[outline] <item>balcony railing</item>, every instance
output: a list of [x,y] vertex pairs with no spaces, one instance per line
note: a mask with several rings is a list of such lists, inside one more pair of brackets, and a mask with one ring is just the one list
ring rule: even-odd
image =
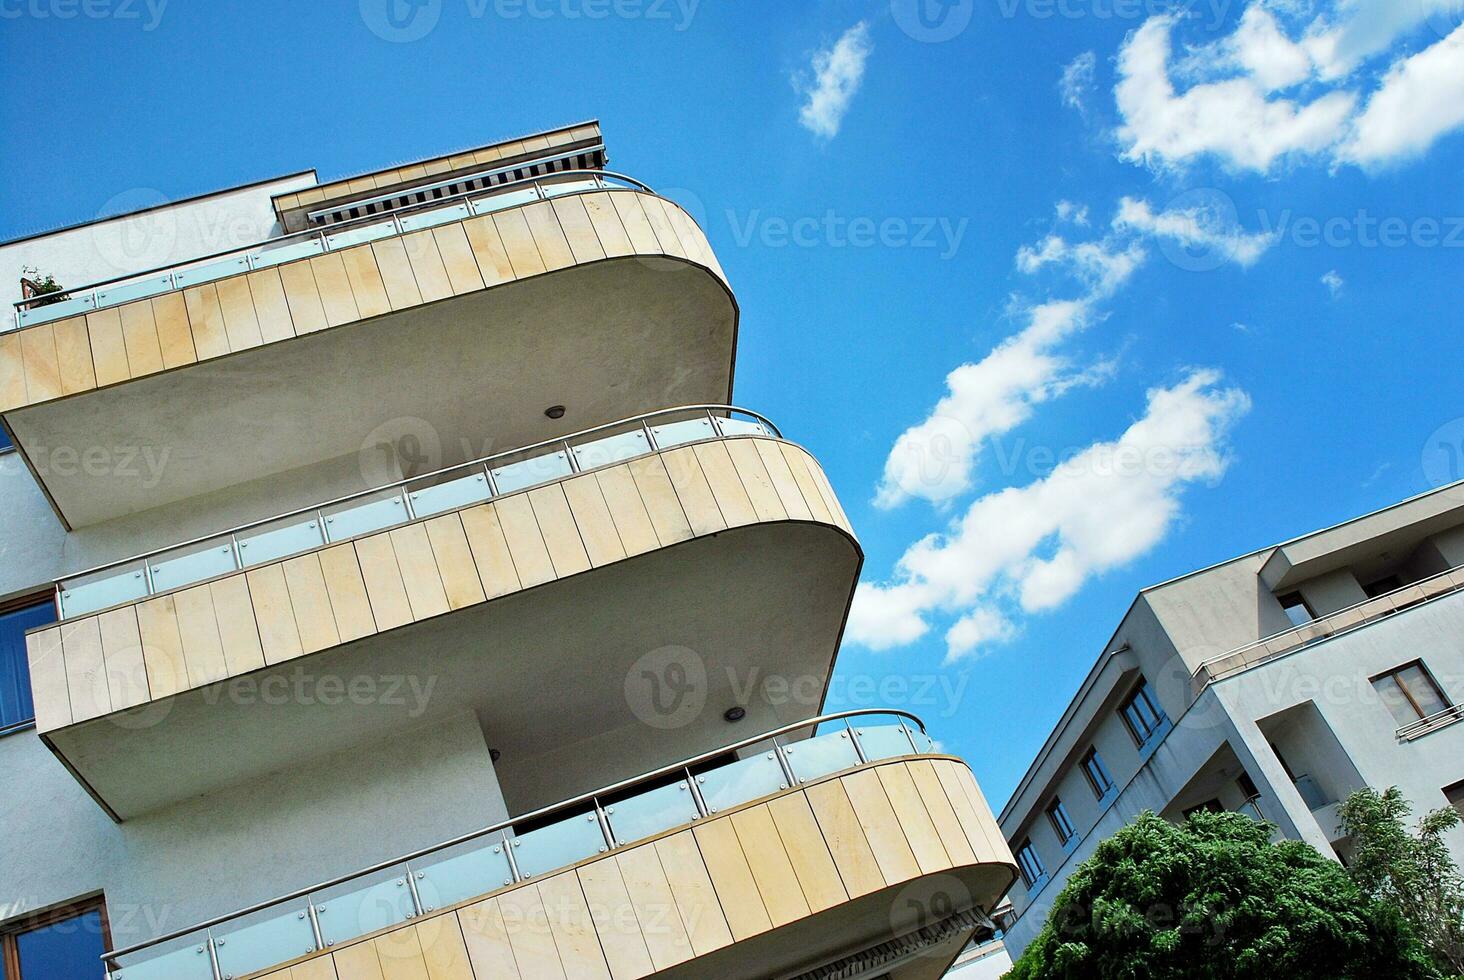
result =
[[1392,614],[1464,589],[1464,566],[1457,567],[1324,616],[1302,625],[1242,646],[1201,663],[1193,673],[1193,689],[1197,696],[1210,683],[1317,642],[1360,628]]
[[[219,980],[243,976],[565,867],[795,786],[880,760],[935,753],[935,746],[918,717],[895,709],[859,709],[790,724],[419,851],[141,943],[103,954],[113,980]],[[729,763],[728,755],[756,747],[756,751]],[[813,737],[791,740],[803,732]]]
[[700,405],[672,408],[583,430],[574,434],[480,458],[376,488],[355,493],[89,569],[55,582],[58,613],[62,619],[133,601],[391,527],[558,480],[579,473],[705,439],[745,435],[782,437],[775,425],[757,413],[727,405]]
[[1400,741],[1411,741],[1460,721],[1464,719],[1464,705],[1456,704],[1434,714],[1425,717],[1416,722],[1398,729],[1396,735]]
[[54,293],[35,296],[16,302],[13,321],[4,329],[16,329],[73,316],[380,239],[395,236],[559,196],[623,187],[653,193],[650,188],[633,178],[604,170],[563,170],[550,175],[511,181],[486,189],[466,192],[367,216],[347,222],[272,238],[255,244]]

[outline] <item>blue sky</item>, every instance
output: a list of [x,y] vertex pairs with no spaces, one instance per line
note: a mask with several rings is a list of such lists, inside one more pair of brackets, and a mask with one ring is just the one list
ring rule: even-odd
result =
[[995,803],[1003,802],[1140,587],[1400,499],[1456,475],[1439,444],[1464,442],[1458,393],[1464,241],[1464,44],[1458,0],[1198,0],[1185,16],[1163,17],[1158,0],[930,0],[923,22],[906,0],[727,3],[720,0],[425,0],[388,21],[385,0],[331,3],[2,0],[0,121],[10,135],[0,196],[0,238],[92,217],[117,195],[146,189],[173,198],[313,166],[328,178],[594,116],[602,119],[615,166],[684,203],[709,232],[743,309],[736,401],[770,415],[822,460],[865,543],[865,586],[841,657],[835,706],[885,699],[925,715],[946,746],[970,760]]

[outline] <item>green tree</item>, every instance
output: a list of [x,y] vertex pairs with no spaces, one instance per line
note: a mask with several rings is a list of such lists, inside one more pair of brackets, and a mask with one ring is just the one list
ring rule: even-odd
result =
[[1464,882],[1442,836],[1461,821],[1452,806],[1428,813],[1422,818],[1414,835],[1409,833],[1405,825],[1412,808],[1395,786],[1380,794],[1370,788],[1357,791],[1347,798],[1340,810],[1343,831],[1351,837],[1352,858],[1347,871],[1364,893],[1394,906],[1434,957],[1438,967],[1456,975],[1464,973]]
[[1005,980],[1166,980],[1170,978],[1325,978],[1331,980],[1435,977],[1426,955],[1401,918],[1390,907],[1363,894],[1340,866],[1300,841],[1271,841],[1272,827],[1235,813],[1198,813],[1178,826],[1147,812],[1099,845],[1093,856],[1074,871],[1055,900],[1047,922]]

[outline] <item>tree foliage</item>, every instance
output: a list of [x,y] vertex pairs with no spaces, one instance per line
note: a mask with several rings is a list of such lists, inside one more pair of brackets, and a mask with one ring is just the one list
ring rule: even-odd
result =
[[1381,794],[1369,788],[1357,791],[1344,802],[1340,814],[1344,832],[1351,838],[1352,859],[1347,872],[1365,894],[1389,903],[1399,911],[1440,967],[1454,974],[1464,974],[1464,882],[1442,835],[1461,821],[1452,806],[1425,814],[1413,835],[1405,827],[1412,808],[1396,786]]
[[1235,813],[1198,813],[1178,826],[1147,812],[1098,846],[1093,856],[1074,871],[1055,901],[1046,924],[1005,980],[1054,980],[1202,978],[1325,978],[1329,980],[1435,977],[1421,948],[1402,919],[1385,904],[1363,894],[1342,868],[1303,842],[1271,840],[1272,827]]

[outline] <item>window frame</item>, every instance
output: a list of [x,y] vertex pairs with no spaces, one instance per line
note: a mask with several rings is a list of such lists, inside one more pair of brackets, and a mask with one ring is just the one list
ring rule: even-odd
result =
[[[1120,704],[1119,714],[1135,743],[1136,747],[1143,748],[1162,731],[1169,718],[1152,694],[1152,689],[1145,678],[1141,678],[1128,695]],[[1141,701],[1154,717],[1153,725],[1146,724],[1146,731],[1140,732],[1130,712],[1133,707]]]
[[1448,803],[1464,818],[1464,781],[1460,781],[1444,787],[1442,791]]
[[[1400,677],[1401,673],[1416,666],[1426,682],[1432,687],[1433,692],[1445,706],[1445,710],[1454,706],[1450,696],[1441,686],[1421,658],[1382,672],[1370,678],[1370,682],[1376,690],[1379,680],[1390,679],[1402,694],[1419,717],[1414,721],[1420,721],[1433,715],[1425,713],[1418,701]],[[1384,707],[1388,707],[1385,701]]]
[[1065,847],[1078,837],[1075,826],[1065,808],[1060,797],[1054,797],[1045,809],[1047,817],[1061,845]]
[[21,980],[18,938],[23,934],[97,911],[100,919],[102,945],[105,951],[113,948],[109,917],[104,893],[97,894],[65,903],[5,924],[0,927],[0,976],[5,980]]
[[[53,587],[45,590],[24,594],[0,603],[0,616],[45,603],[50,603],[55,618],[49,626],[59,621],[59,611],[56,607],[56,594]],[[34,711],[29,718],[9,725],[0,724],[0,739],[33,729],[36,725]],[[27,681],[29,683],[29,666],[28,661],[26,665]],[[1,973],[0,978],[10,980]]]
[[[1087,781],[1096,798],[1101,801],[1116,788],[1116,784],[1098,752],[1096,746],[1090,746],[1080,761],[1080,766]],[[1106,786],[1100,787],[1094,777],[1090,762],[1094,764],[1097,770],[1104,778]]]
[[[1029,836],[1016,850],[1015,854],[1021,876],[1025,886],[1030,890],[1047,878],[1047,871]],[[1029,859],[1035,870],[1035,875],[1029,865]]]
[[[1293,591],[1276,597],[1284,613],[1294,629],[1298,629],[1318,619],[1317,614],[1303,594],[1299,591]],[[1292,618],[1288,610],[1299,606],[1306,611],[1308,619],[1303,623],[1296,623]]]

